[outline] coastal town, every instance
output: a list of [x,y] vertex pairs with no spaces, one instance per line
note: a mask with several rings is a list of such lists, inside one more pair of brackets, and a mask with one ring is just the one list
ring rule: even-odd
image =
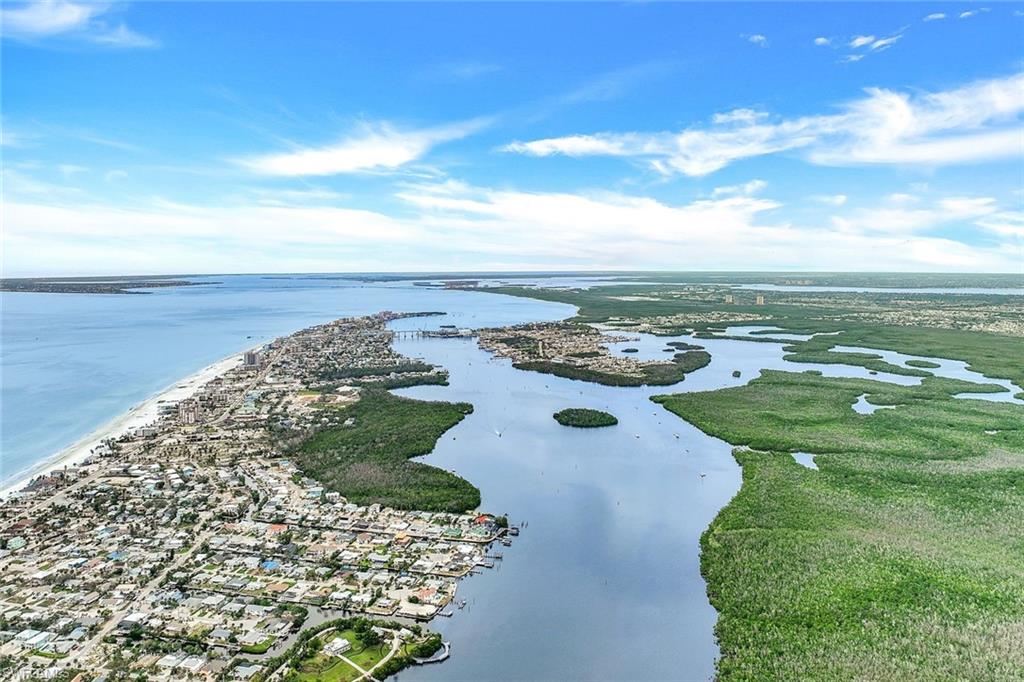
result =
[[394,508],[377,503],[357,503],[304,474],[289,453],[295,445],[320,432],[358,428],[345,409],[378,388],[445,381],[444,371],[394,353],[387,323],[405,315],[385,312],[374,316],[343,319],[313,327],[245,353],[237,365],[202,385],[191,397],[159,404],[159,419],[98,445],[84,462],[44,474],[0,503],[0,678],[108,680],[144,672],[150,679],[278,679],[289,672],[333,670],[338,680],[379,679],[406,666],[446,657],[447,645],[423,626],[436,616],[450,616],[465,604],[456,596],[460,579],[494,566],[517,531],[504,517],[467,510],[459,513]]

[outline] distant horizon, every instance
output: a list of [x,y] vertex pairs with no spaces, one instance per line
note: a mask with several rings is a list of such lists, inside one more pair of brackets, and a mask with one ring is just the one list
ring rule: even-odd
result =
[[0,279],[11,280],[73,280],[128,279],[155,279],[236,276],[341,276],[364,277],[376,275],[394,277],[466,278],[493,275],[508,277],[529,277],[541,275],[556,276],[569,276],[574,275],[595,276],[608,275],[613,276],[653,274],[664,275],[766,275],[770,276],[791,275],[821,276],[828,275],[882,275],[982,277],[996,277],[1019,278],[1024,287],[1024,271],[1012,272],[861,270],[819,270],[695,269],[691,270],[669,269],[585,269],[578,270],[555,269],[551,270],[397,270],[392,271],[380,270],[370,271],[348,270],[322,271],[260,271],[216,272],[125,273],[46,275],[5,275]]

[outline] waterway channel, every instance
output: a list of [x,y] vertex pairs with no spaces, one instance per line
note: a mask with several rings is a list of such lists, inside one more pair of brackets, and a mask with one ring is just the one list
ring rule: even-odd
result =
[[[443,437],[426,462],[455,471],[482,489],[483,510],[506,514],[525,529],[494,567],[460,583],[459,596],[467,607],[432,623],[452,644],[452,657],[443,664],[404,670],[401,680],[569,679],[694,680],[711,678],[718,650],[712,633],[716,617],[699,570],[699,536],[740,487],[740,474],[728,444],[706,435],[648,400],[657,393],[708,390],[744,384],[766,369],[819,370],[826,376],[852,376],[911,385],[919,379],[840,365],[793,364],[783,360],[783,344],[724,339],[663,338],[637,335],[614,348],[637,348],[634,358],[667,358],[666,341],[698,342],[712,354],[712,362],[673,387],[608,387],[519,370],[479,349],[474,339],[415,338],[396,341],[398,351],[448,368],[451,386],[425,386],[400,391],[415,398],[470,401],[476,410]],[[572,307],[504,296],[390,284],[224,277],[220,286],[163,290],[148,296],[4,295],[4,456],[8,467],[28,464],[177,379],[214,360],[267,339],[337,317],[391,310],[444,310],[445,316],[395,321],[395,329],[423,329],[445,324],[475,327],[568,317]],[[594,407],[618,416],[617,427],[577,429],[557,425],[551,414],[566,407]],[[964,375],[963,365],[944,363],[939,371]]]

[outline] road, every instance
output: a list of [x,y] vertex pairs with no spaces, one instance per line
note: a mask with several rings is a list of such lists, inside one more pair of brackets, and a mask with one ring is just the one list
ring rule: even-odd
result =
[[372,672],[377,669],[392,658],[401,647],[401,642],[400,637],[396,636],[392,639],[390,652],[368,671],[364,670],[349,659],[345,657],[341,657],[358,671],[363,674],[353,682],[359,682],[363,680],[372,680],[376,682],[376,678],[372,677]]

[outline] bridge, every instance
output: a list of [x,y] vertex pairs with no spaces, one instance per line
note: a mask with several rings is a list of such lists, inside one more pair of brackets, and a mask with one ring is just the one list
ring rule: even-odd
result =
[[476,331],[471,329],[447,330],[433,330],[415,329],[413,330],[392,330],[393,340],[407,340],[427,338],[470,338],[477,335]]

